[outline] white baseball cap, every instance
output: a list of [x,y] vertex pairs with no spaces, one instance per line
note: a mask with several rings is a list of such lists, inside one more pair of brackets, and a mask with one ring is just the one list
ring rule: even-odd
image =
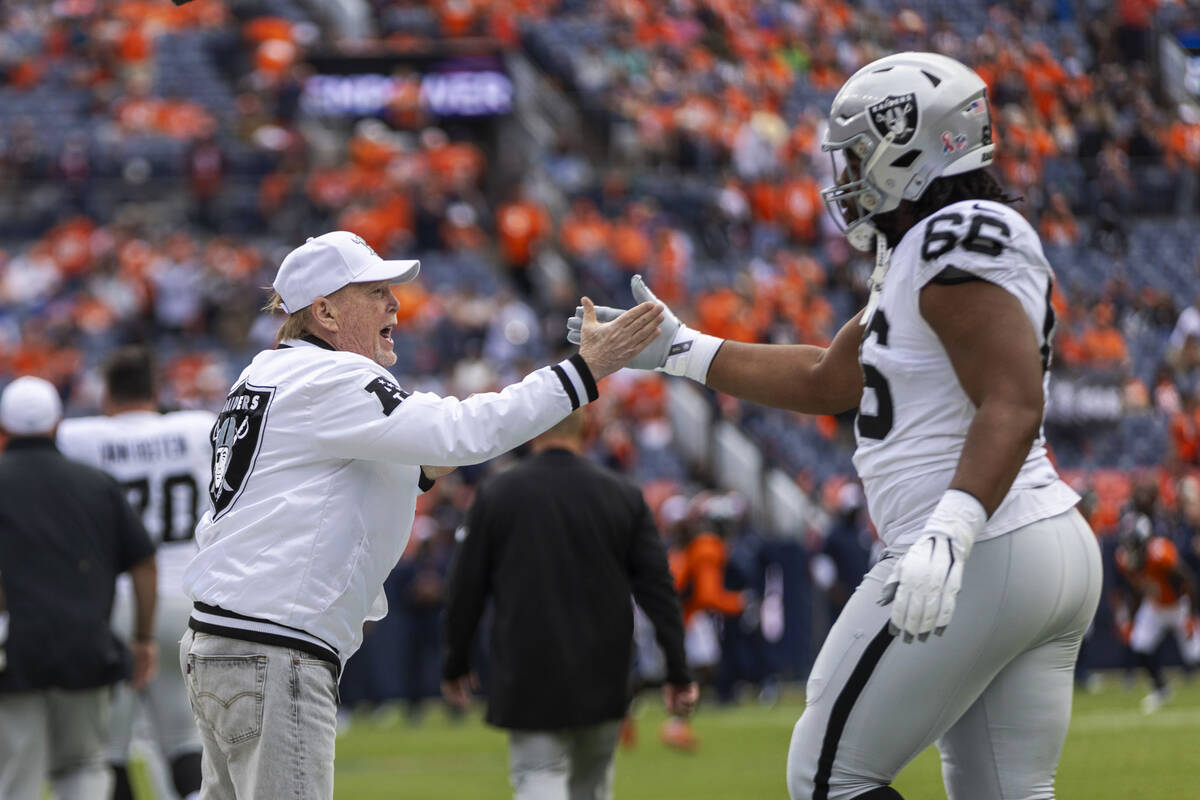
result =
[[50,434],[62,417],[62,405],[58,392],[52,384],[40,378],[27,376],[12,381],[0,394],[0,425],[9,435],[24,436]]
[[383,260],[362,237],[347,231],[335,231],[311,238],[289,253],[282,262],[272,286],[282,299],[284,310],[290,314],[309,306],[319,297],[327,296],[352,283],[366,283],[385,280],[395,283],[408,282],[417,276],[421,263],[416,260]]

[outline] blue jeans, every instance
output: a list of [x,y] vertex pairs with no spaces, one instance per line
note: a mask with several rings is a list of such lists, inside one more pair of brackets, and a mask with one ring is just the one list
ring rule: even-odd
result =
[[194,632],[189,629],[181,641],[180,660],[191,706],[203,743],[201,800],[232,800],[250,797],[295,800],[332,800],[333,787],[337,697],[334,666],[298,650]]

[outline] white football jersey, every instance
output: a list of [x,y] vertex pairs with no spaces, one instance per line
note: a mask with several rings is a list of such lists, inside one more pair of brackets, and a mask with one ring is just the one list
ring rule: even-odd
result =
[[[1006,205],[987,201],[964,201],[941,209],[909,230],[894,250],[875,311],[867,323],[860,352],[865,384],[856,424],[857,447],[853,461],[862,480],[873,521],[889,548],[903,548],[915,541],[944,491],[948,489],[976,409],[959,383],[945,349],[919,310],[920,289],[949,267],[997,285],[1014,295],[1028,315],[1041,345],[1044,386],[1048,387],[1051,343],[1055,321],[1050,296],[1054,276],[1035,231],[1021,215]],[[978,538],[984,540],[1066,511],[1079,501],[1077,494],[1061,481],[1046,452],[1044,437],[1040,433],[1007,495]]]
[[595,381],[580,356],[538,370],[498,393],[480,393],[463,400],[400,389],[389,372],[361,354],[333,350],[314,338],[287,341],[278,349],[260,352],[236,381],[214,426],[211,482],[206,486],[211,504],[197,528],[198,553],[185,570],[184,587],[196,603],[189,626],[199,631],[296,647],[344,663],[360,646],[364,621],[386,615],[383,584],[409,540],[418,495],[431,484],[423,480],[420,465],[457,466],[477,463],[505,452],[544,431],[597,396]]
[[57,440],[60,451],[67,457],[90,464],[110,474],[122,484],[131,506],[138,512],[156,548],[159,592],[180,593],[183,569],[195,553],[194,532],[200,516],[208,507],[206,492],[209,481],[211,451],[210,436],[216,415],[206,411],[178,411],[163,414],[151,411],[134,411],[115,415],[65,419],[59,426]]

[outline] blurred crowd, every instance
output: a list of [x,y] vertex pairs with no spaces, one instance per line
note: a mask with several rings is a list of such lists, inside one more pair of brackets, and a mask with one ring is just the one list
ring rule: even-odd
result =
[[[178,7],[163,0],[11,0],[0,7],[0,383],[21,374],[40,374],[59,386],[70,414],[93,411],[100,400],[96,364],[115,344],[152,342],[164,369],[163,402],[172,407],[215,407],[250,354],[270,344],[277,321],[259,310],[280,257],[303,238],[340,227],[356,231],[383,255],[417,255],[424,263],[421,280],[398,288],[397,377],[407,387],[461,395],[502,386],[563,350],[563,322],[583,292],[612,306],[630,302],[628,279],[637,272],[689,323],[715,335],[750,341],[826,343],[864,300],[869,269],[828,221],[818,191],[833,179],[819,143],[832,94],[857,67],[892,50],[932,48],[977,68],[989,85],[999,174],[1042,235],[1058,274],[1055,372],[1066,384],[1112,389],[1116,416],[1049,427],[1078,488],[1098,498],[1098,527],[1111,530],[1132,491],[1132,469],[1149,470],[1164,487],[1178,487],[1200,468],[1200,298],[1200,239],[1188,223],[1200,191],[1200,115],[1164,94],[1155,56],[1159,32],[1200,28],[1196,4],[1166,0],[988,2],[779,0],[197,0]],[[417,54],[433,52],[498,52],[536,67],[545,86],[576,109],[583,124],[557,130],[514,171],[514,147],[499,123],[434,117],[416,92],[398,91],[379,114],[363,119],[323,119],[306,113],[303,100],[312,54]],[[869,558],[873,537],[850,475],[848,418],[801,418],[712,395],[716,411],[756,438],[770,462],[794,476],[823,511],[772,564],[811,560],[814,583],[835,599]],[[710,482],[673,448],[661,377],[623,373],[609,378],[594,418],[593,455],[642,480],[657,512],[689,504]],[[413,611],[384,621],[436,642],[435,612],[455,531],[482,468],[463,470],[424,500],[412,548],[388,585],[396,607]],[[769,552],[747,518],[730,551]],[[437,678],[426,649],[407,647],[412,673]],[[761,559],[753,572],[758,631],[767,571]],[[1164,508],[1183,514],[1174,488],[1163,492]],[[401,696],[390,683],[375,696]]]

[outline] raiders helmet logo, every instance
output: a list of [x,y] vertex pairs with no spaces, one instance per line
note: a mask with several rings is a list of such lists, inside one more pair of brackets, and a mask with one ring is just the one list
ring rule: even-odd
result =
[[893,144],[904,145],[911,141],[917,129],[919,114],[915,96],[912,92],[902,95],[890,95],[883,100],[868,107],[868,118],[881,139],[889,134],[893,135]]
[[212,443],[212,478],[209,488],[209,497],[213,507],[214,520],[220,518],[243,492],[260,449],[267,411],[275,391],[275,387],[258,387],[242,382],[229,394],[210,435]]

